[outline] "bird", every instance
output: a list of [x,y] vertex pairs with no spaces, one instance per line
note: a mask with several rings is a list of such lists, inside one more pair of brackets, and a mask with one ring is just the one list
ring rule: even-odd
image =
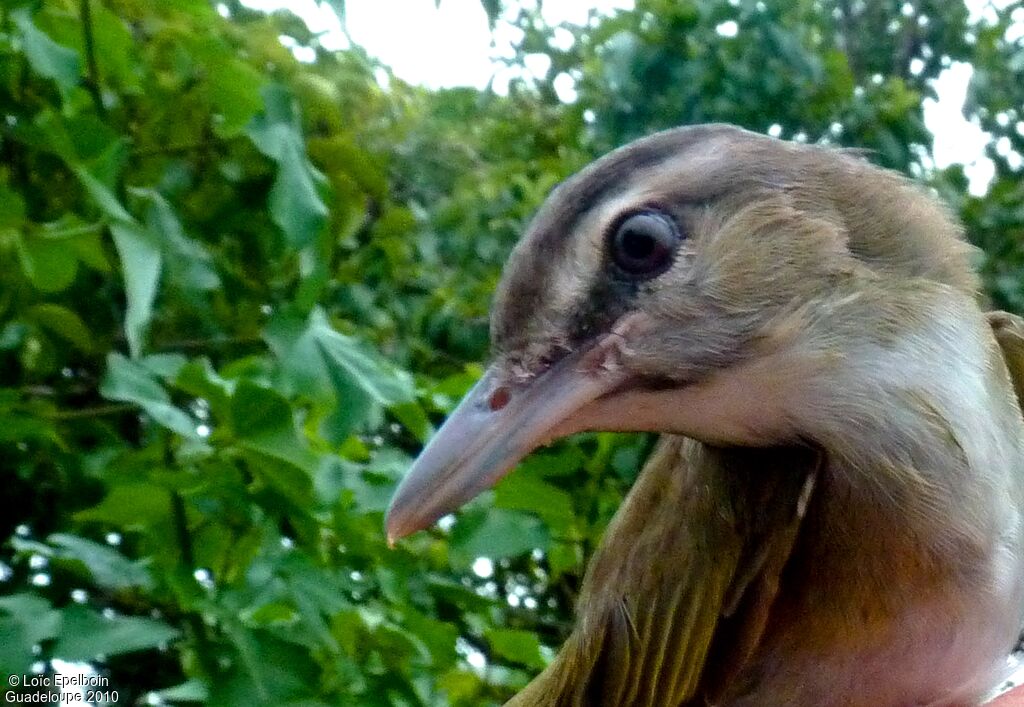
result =
[[492,361],[422,452],[394,493],[384,524],[390,542],[427,527],[499,481],[533,450],[579,431],[658,432],[658,442],[610,524],[586,571],[572,631],[550,665],[507,704],[519,707],[575,706],[880,707],[977,705],[999,681],[1024,621],[1024,418],[1024,324],[1013,314],[986,311],[972,248],[950,211],[934,195],[900,174],[872,165],[863,152],[777,139],[721,123],[670,128],[611,151],[554,188],[512,250],[495,293],[490,320]]

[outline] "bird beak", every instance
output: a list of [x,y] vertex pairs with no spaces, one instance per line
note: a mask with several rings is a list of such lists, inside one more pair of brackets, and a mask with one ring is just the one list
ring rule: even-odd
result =
[[440,517],[453,511],[499,481],[527,454],[555,438],[576,431],[571,423],[572,414],[618,386],[627,378],[622,369],[588,364],[588,351],[570,354],[539,375],[522,382],[513,380],[492,366],[468,393],[420,455],[397,489],[386,515],[386,530],[389,543],[429,526]]

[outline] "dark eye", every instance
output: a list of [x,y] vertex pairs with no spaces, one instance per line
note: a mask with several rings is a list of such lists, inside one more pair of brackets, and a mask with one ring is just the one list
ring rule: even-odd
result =
[[665,215],[654,212],[644,212],[631,215],[623,219],[611,236],[610,245],[612,259],[620,269],[631,275],[650,277],[664,272],[670,265],[675,251],[681,239],[680,233],[674,222]]

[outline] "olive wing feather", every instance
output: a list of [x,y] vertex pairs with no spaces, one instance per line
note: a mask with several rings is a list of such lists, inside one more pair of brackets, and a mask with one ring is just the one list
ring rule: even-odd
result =
[[681,437],[664,436],[611,524],[589,569],[579,604],[577,626],[552,664],[508,704],[516,707],[679,706],[712,703],[758,645],[818,473],[819,453],[805,448],[751,449],[716,449]]

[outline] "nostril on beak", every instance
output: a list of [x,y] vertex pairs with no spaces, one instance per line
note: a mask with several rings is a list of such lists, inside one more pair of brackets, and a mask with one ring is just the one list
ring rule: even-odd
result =
[[491,411],[498,411],[504,408],[510,400],[511,395],[509,389],[503,385],[494,390],[489,399],[488,403]]

